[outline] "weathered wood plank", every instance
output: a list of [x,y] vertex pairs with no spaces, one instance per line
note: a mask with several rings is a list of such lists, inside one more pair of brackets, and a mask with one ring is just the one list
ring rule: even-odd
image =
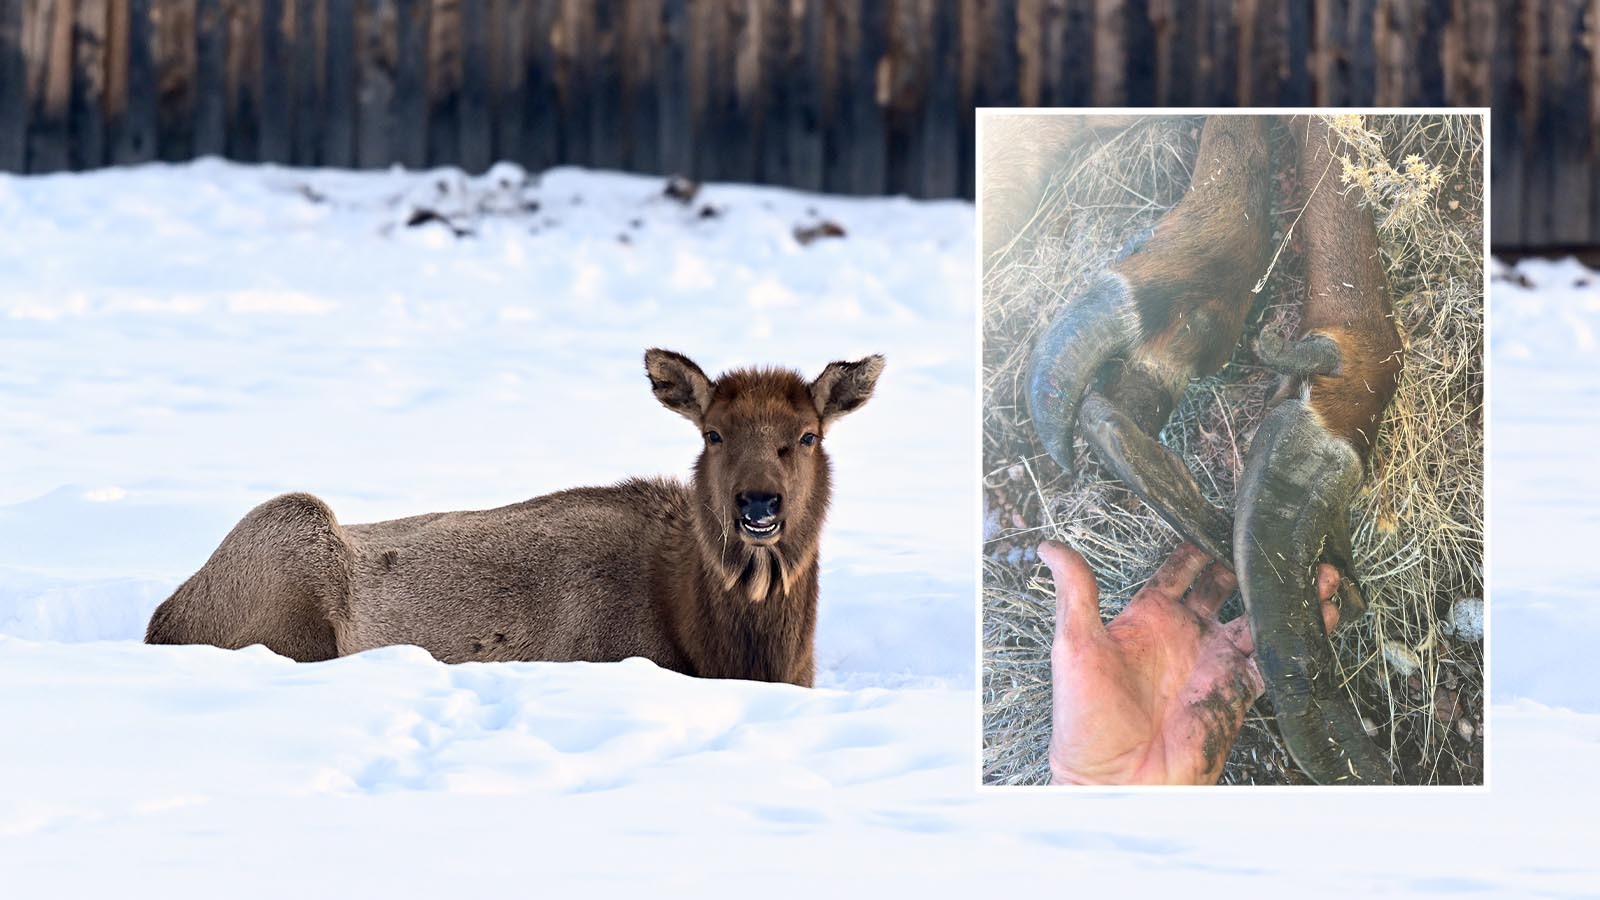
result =
[[429,77],[431,17],[432,0],[395,0],[395,53],[393,59],[393,97],[390,103],[387,130],[391,159],[410,169],[422,169],[429,165],[430,153]]
[[292,129],[291,158],[295,165],[311,166],[320,164],[327,140],[325,135],[330,115],[330,99],[326,94],[328,57],[324,0],[290,0],[288,28],[290,28],[288,53],[292,63]]
[[799,74],[792,70],[788,56],[790,49],[790,23],[787,0],[752,0],[748,5],[750,25],[747,36],[750,73],[748,86],[742,90],[751,98],[751,116],[756,130],[751,136],[754,151],[753,180],[782,184],[793,184],[793,178],[789,147],[790,135],[787,118],[790,90]]
[[523,155],[525,89],[526,5],[518,0],[491,0],[488,13],[491,96],[489,103],[490,124],[494,158],[521,162]]
[[331,167],[348,167],[356,165],[356,130],[358,118],[357,88],[359,51],[357,46],[356,3],[351,0],[320,0],[318,7],[320,30],[324,34],[323,51],[322,101],[325,113],[321,127],[322,145],[319,151],[320,164]]
[[582,58],[591,92],[586,118],[590,136],[590,164],[598,168],[609,169],[622,169],[626,153],[626,144],[621,131],[621,83],[618,46],[620,23],[620,0],[588,0],[591,12],[587,19],[588,32],[575,51],[574,58]]
[[[169,161],[187,160],[194,155],[194,133],[197,97],[199,93],[196,33],[197,0],[155,0],[150,7],[152,69],[157,93],[155,147],[158,158]],[[108,92],[111,96],[127,96],[129,85],[125,66],[121,66],[122,87]],[[113,83],[119,78],[118,67],[114,62],[108,83]],[[122,3],[113,4],[113,13]]]
[[[927,59],[928,23],[919,0],[899,0],[893,4],[885,77],[882,83],[887,142],[887,191],[891,194],[915,195],[922,160],[919,141],[921,120],[919,110],[927,83],[928,71]],[[962,51],[960,80],[969,96],[973,96],[977,63],[985,35],[983,23],[971,21],[978,16],[976,0],[966,0],[961,11],[963,36],[969,43]]]
[[688,55],[690,42],[689,29],[690,25],[688,0],[661,0],[656,76],[658,84],[658,127],[661,172],[686,175],[693,170],[694,156]]
[[197,91],[195,101],[194,152],[198,155],[222,155],[226,153],[227,116],[226,71],[227,39],[227,17],[225,8],[217,2],[203,2],[196,9],[196,77]]
[[76,0],[73,34],[73,67],[72,71],[70,165],[78,170],[102,166],[107,158],[106,135],[106,85],[108,38],[108,0]]
[[29,171],[52,172],[69,169],[70,115],[72,71],[72,45],[73,13],[71,0],[37,0],[34,28],[24,34],[34,71],[30,75],[30,102]]
[[395,158],[390,139],[391,110],[394,100],[395,59],[399,9],[395,0],[361,0],[353,27],[357,51],[355,104],[356,108],[355,157],[360,168],[376,168],[386,165]]
[[23,0],[0,0],[0,171],[19,172],[26,170],[28,121],[27,69],[23,48]]
[[259,34],[262,20],[262,0],[232,0],[227,5],[226,29],[227,33],[226,60],[228,95],[227,118],[227,156],[248,163],[258,161],[260,153],[261,102],[261,63]]
[[1543,104],[1534,140],[1536,146],[1547,152],[1549,164],[1537,168],[1544,201],[1529,211],[1540,224],[1533,231],[1545,242],[1556,245],[1580,244],[1591,239],[1589,232],[1593,157],[1591,153],[1588,107],[1591,54],[1582,25],[1588,0],[1547,0],[1543,45]]
[[1042,50],[1042,104],[1046,106],[1083,106],[1092,102],[1094,86],[1094,0],[1047,0],[1041,14]]
[[283,164],[291,161],[294,143],[292,106],[296,95],[297,80],[314,78],[316,72],[298,72],[291,62],[290,48],[293,4],[284,0],[260,0],[259,41],[259,157],[262,161]]
[[461,0],[460,9],[461,81],[460,102],[460,158],[462,167],[469,172],[480,173],[486,170],[493,161],[491,114],[491,90],[489,16],[489,0]]
[[544,170],[561,160],[561,122],[557,88],[556,38],[561,0],[529,0],[531,5],[527,15],[528,37],[526,41],[524,89],[526,98],[522,163],[532,170]]
[[728,51],[720,57],[717,66],[722,70],[727,88],[723,118],[712,122],[723,165],[722,179],[744,183],[756,182],[759,166],[762,101],[761,93],[759,0],[724,0],[716,14],[724,21],[719,29]]
[[616,58],[619,71],[619,132],[623,145],[619,165],[634,171],[657,172],[662,168],[660,107],[662,96],[656,79],[660,66],[657,56],[661,53],[660,34],[662,15],[662,0],[634,0],[623,5],[618,30]]
[[425,32],[427,46],[424,69],[426,89],[422,118],[426,136],[428,165],[461,165],[461,114],[463,69],[460,0],[431,0]]
[[827,191],[854,194],[875,194],[885,191],[887,183],[887,137],[878,88],[880,70],[887,51],[889,20],[887,3],[858,4],[847,0],[827,0],[825,8],[837,75],[834,110],[824,127],[824,187]]

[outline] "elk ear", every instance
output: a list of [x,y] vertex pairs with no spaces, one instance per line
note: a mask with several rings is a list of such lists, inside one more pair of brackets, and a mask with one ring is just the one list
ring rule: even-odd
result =
[[810,391],[816,408],[824,426],[863,405],[870,397],[885,363],[884,356],[873,355],[854,362],[831,362],[811,384]]
[[645,354],[645,367],[654,395],[667,408],[699,424],[710,404],[712,395],[712,382],[692,360],[675,352],[659,349],[648,349]]

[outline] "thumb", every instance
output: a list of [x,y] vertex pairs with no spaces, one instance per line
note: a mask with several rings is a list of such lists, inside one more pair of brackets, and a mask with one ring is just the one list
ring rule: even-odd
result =
[[1056,612],[1056,635],[1058,639],[1068,636],[1079,637],[1097,634],[1104,627],[1100,618],[1098,603],[1098,589],[1092,572],[1081,555],[1063,543],[1054,540],[1042,543],[1037,552],[1051,571],[1055,584],[1057,597]]

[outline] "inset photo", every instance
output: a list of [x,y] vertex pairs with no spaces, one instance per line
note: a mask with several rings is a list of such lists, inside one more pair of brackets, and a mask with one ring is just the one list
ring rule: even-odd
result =
[[982,261],[982,782],[987,785],[1485,785],[1486,757],[1484,262],[1486,111],[1142,114],[985,110],[979,115],[979,209]]

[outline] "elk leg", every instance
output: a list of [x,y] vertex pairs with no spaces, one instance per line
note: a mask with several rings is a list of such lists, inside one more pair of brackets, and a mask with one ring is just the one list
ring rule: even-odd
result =
[[1393,765],[1365,733],[1359,714],[1342,688],[1337,663],[1324,628],[1315,582],[1316,563],[1331,543],[1348,542],[1348,506],[1362,477],[1362,461],[1352,447],[1329,432],[1306,403],[1289,399],[1270,411],[1253,441],[1238,495],[1234,527],[1235,567],[1254,638],[1256,660],[1274,706],[1281,733],[1295,762],[1319,784],[1393,784]]

